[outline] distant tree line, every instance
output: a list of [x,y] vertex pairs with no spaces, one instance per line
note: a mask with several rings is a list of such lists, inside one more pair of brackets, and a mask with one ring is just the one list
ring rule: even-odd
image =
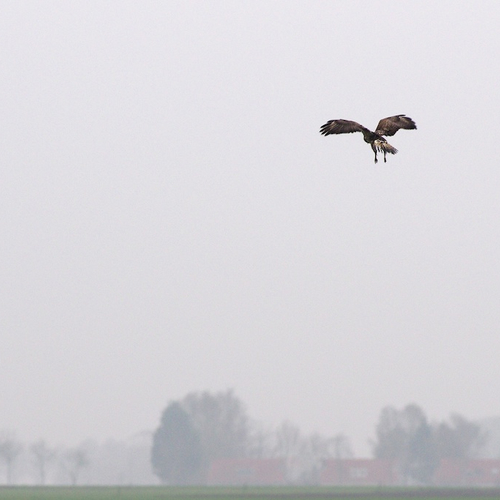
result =
[[74,447],[52,446],[42,439],[32,443],[26,443],[20,440],[13,431],[0,430],[0,484],[74,485],[89,484],[157,484],[157,479],[151,472],[150,454],[152,438],[151,432],[138,433],[125,441],[117,441],[110,439],[101,444],[89,439]]
[[49,446],[44,440],[40,440],[30,445],[26,448],[22,442],[17,439],[15,433],[11,431],[2,431],[0,434],[0,463],[4,465],[5,475],[4,479],[6,484],[15,484],[16,470],[20,458],[27,455],[36,479],[34,480],[38,484],[45,485],[48,471],[56,465],[66,473],[70,484],[75,485],[77,484],[81,471],[89,464],[87,454],[83,448],[75,448],[60,450]]
[[[286,466],[287,481],[296,484],[315,484],[326,459],[342,460],[353,456],[349,439],[341,434],[331,437],[316,434],[305,434],[292,422],[284,421],[275,428],[249,418],[245,404],[230,390],[213,393],[207,391],[190,393],[180,400],[170,402],[163,411],[158,428],[153,432],[146,431],[135,435],[125,441],[108,440],[101,444],[88,440],[75,447],[55,447],[42,440],[32,443],[23,443],[13,431],[0,430],[0,484],[155,484],[159,481],[165,484],[204,484],[211,463],[216,459],[233,458],[280,458]],[[456,414],[444,421],[430,421],[418,405],[410,404],[401,409],[389,406],[382,410],[376,426],[372,449],[374,457],[394,460],[401,476],[410,484],[424,484],[430,481],[440,460],[445,459],[496,458],[500,457],[500,418],[494,419],[485,427]],[[490,429],[490,436],[485,432],[484,427]]]
[[330,457],[345,458],[353,455],[348,439],[341,435],[329,438],[316,433],[311,435],[303,435],[297,425],[286,420],[275,429],[271,429],[250,419],[244,404],[232,391],[228,391],[213,393],[207,391],[189,393],[182,400],[170,402],[162,413],[159,426],[154,433],[151,455],[153,471],[163,484],[200,484],[205,481],[209,466],[213,460],[224,458],[282,458],[288,466],[287,471],[290,481],[306,483],[315,481],[323,460]]
[[[202,484],[205,480],[211,461],[223,458],[282,458],[286,464],[288,480],[293,483],[316,483],[324,460],[352,458],[353,454],[349,440],[341,434],[333,437],[327,437],[317,434],[303,435],[296,424],[285,421],[276,428],[272,429],[250,419],[244,403],[229,389],[222,393],[194,392],[177,401],[171,401],[162,413],[160,424],[153,435],[151,459],[154,474],[165,484]],[[417,404],[410,404],[400,410],[390,406],[383,409],[376,427],[376,437],[372,445],[374,457],[394,460],[401,476],[409,483],[420,484],[429,483],[441,458],[462,459],[475,458],[486,442],[487,436],[479,425],[455,413],[448,421],[430,422],[422,409]]]
[[373,453],[375,457],[396,460],[400,475],[410,483],[429,484],[441,459],[468,459],[477,457],[481,449],[485,444],[488,436],[477,423],[472,422],[457,414],[453,414],[448,421],[434,422],[429,422],[423,410],[417,404],[410,404],[400,410],[390,406],[383,409],[376,427],[376,440],[373,444]]

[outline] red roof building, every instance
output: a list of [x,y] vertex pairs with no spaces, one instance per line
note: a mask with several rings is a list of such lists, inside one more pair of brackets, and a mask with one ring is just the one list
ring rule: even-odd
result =
[[320,474],[320,483],[323,485],[394,485],[399,484],[399,479],[395,465],[393,461],[382,459],[345,459],[341,460],[329,459],[324,461],[324,466]]
[[[394,486],[408,484],[398,472],[397,461],[382,459],[326,459],[319,473],[318,482],[322,485],[367,486]],[[295,480],[287,476],[287,470],[286,461],[282,459],[223,459],[214,461],[209,470],[207,478],[207,484],[212,485],[284,485]],[[445,459],[440,461],[431,482],[436,486],[474,487],[478,486],[491,487],[500,487],[500,460],[491,459],[459,460]]]
[[466,460],[442,459],[434,474],[434,484],[442,486],[491,486],[500,487],[500,460],[496,459],[482,459]]

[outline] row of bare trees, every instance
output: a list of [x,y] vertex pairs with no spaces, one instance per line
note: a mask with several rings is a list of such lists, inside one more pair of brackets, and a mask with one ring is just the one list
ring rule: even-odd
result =
[[27,462],[31,467],[36,477],[35,483],[43,485],[46,484],[48,471],[56,467],[62,472],[67,475],[69,481],[72,485],[76,485],[83,469],[89,465],[87,454],[82,448],[59,449],[49,446],[43,439],[26,446],[18,439],[13,431],[2,431],[0,434],[0,462],[4,471],[4,479],[5,484],[14,484],[16,477],[16,468],[21,457],[27,458]]
[[319,479],[319,475],[326,459],[345,459],[354,457],[350,441],[345,435],[340,434],[330,437],[318,433],[304,434],[297,425],[285,419],[277,428],[268,430],[268,446],[264,456],[280,458],[285,459],[287,479],[290,483],[301,484],[316,484]]

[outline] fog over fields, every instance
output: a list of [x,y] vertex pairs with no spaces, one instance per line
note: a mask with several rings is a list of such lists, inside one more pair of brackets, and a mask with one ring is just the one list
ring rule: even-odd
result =
[[[193,391],[236,391],[254,419],[274,427],[287,418],[307,433],[349,436],[356,456],[369,456],[379,413],[384,406],[422,405],[430,420],[443,420],[454,411],[476,421],[500,415],[500,334],[500,175],[496,127],[500,108],[500,4],[495,1],[273,1],[49,1],[0,1],[0,232],[0,395],[0,430],[12,431],[25,443],[41,440],[70,447],[88,440],[128,442],[140,432],[153,432],[167,403]],[[414,119],[419,129],[399,131],[389,142],[400,151],[375,165],[372,152],[360,134],[322,137],[318,130],[328,119],[350,119],[374,130],[380,118],[403,113]]]

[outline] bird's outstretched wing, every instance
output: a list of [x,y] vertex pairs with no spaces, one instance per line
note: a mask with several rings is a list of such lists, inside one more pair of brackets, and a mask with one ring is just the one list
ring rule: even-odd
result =
[[356,132],[370,132],[364,127],[357,122],[341,119],[335,120],[330,120],[326,123],[320,128],[320,133],[324,135],[349,133]]
[[404,115],[395,115],[397,116],[388,117],[380,120],[377,126],[375,133],[379,135],[386,136],[392,136],[400,129],[417,129],[415,122],[410,118]]

